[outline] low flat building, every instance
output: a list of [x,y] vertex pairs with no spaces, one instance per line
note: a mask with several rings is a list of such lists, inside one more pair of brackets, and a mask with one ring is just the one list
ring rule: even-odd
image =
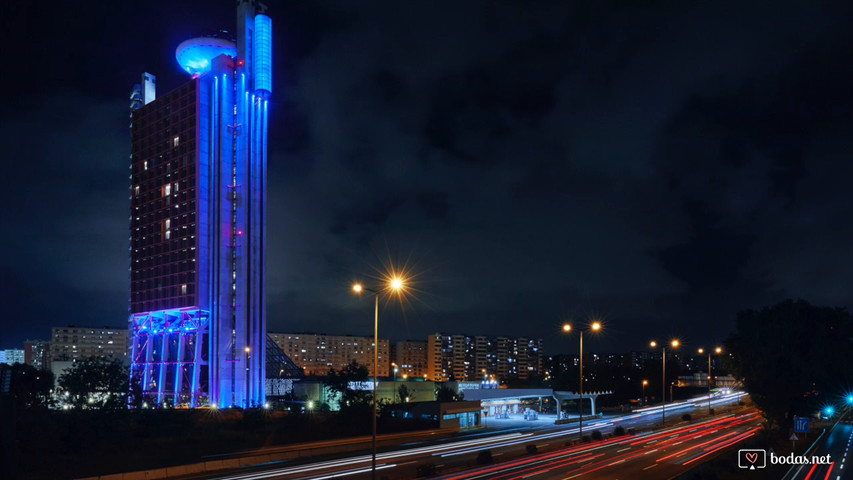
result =
[[24,350],[16,349],[8,349],[4,350],[0,350],[0,364],[4,364],[13,365],[16,363],[24,364],[25,362]]
[[482,412],[480,402],[475,401],[442,402],[433,401],[398,404],[392,407],[391,416],[401,418],[433,422],[433,426],[437,428],[447,428],[468,429],[481,427]]

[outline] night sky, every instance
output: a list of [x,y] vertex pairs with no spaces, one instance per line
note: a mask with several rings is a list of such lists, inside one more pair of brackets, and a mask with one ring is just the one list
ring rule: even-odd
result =
[[[850,158],[853,120],[853,6],[850,2],[792,2],[480,1],[449,2],[269,0],[274,29],[276,69],[271,114],[268,257],[268,330],[366,334],[372,332],[372,301],[351,296],[349,285],[392,262],[417,274],[417,297],[404,306],[386,305],[380,315],[381,337],[425,339],[432,332],[543,337],[548,352],[576,351],[575,338],[559,337],[563,320],[603,317],[607,331],[590,344],[601,350],[643,349],[649,339],[679,336],[689,347],[716,344],[733,329],[736,312],[793,297],[821,305],[848,307],[853,299],[853,163]],[[235,25],[233,1],[62,2],[6,0],[0,9],[4,50],[0,112],[0,149],[5,178],[0,193],[0,294],[4,308],[0,348],[20,348],[24,338],[48,338],[51,325],[126,325],[128,313],[129,138],[128,95],[143,70],[156,74],[161,95],[187,80],[174,59],[174,48],[184,39]]]

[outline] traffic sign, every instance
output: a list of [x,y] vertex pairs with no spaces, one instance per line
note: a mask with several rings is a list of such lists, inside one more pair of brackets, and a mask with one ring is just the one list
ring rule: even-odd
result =
[[806,417],[795,417],[794,428],[794,432],[799,433],[808,433],[810,429],[810,419]]
[[797,437],[796,433],[793,433],[789,439],[789,440],[794,441],[798,440],[798,435]]

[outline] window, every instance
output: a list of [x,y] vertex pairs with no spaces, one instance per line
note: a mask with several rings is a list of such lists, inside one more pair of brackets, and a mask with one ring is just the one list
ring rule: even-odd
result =
[[146,161],[143,162],[144,170],[146,170],[147,172],[148,166],[148,162]]
[[140,188],[137,184],[137,186],[134,186],[134,196],[136,196],[138,197],[140,193]]
[[182,285],[181,286],[181,295],[186,295],[187,293],[187,286],[188,285],[184,284]]
[[171,184],[168,184],[163,187],[163,196],[167,196],[171,194]]

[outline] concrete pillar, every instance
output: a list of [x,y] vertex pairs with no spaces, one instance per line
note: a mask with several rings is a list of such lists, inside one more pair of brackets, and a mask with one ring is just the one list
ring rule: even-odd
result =
[[559,420],[561,417],[561,403],[559,399],[555,396],[553,396],[556,402],[556,409],[557,419]]
[[591,415],[595,415],[595,401],[597,397],[597,395],[592,395],[588,398],[590,398],[591,404]]

